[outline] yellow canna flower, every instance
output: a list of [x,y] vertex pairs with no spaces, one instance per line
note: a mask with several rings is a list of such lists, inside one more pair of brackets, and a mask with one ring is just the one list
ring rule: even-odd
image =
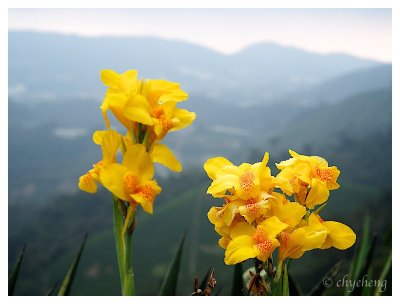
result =
[[282,232],[279,239],[281,245],[278,252],[279,265],[281,265],[286,258],[290,258],[295,259],[299,258],[307,251],[314,249],[320,248],[324,243],[328,233],[328,231],[321,223],[317,222],[312,222],[307,225],[294,229],[291,233],[286,232]]
[[[149,149],[150,156],[153,162],[159,163],[165,166],[171,170],[177,172],[182,171],[182,167],[180,163],[176,158],[173,152],[165,145],[158,143],[152,143]],[[127,136],[123,137],[123,140],[125,148],[134,145],[132,142],[132,135],[128,132]]]
[[137,79],[137,70],[131,70],[127,71],[122,74],[119,74],[111,70],[101,70],[101,78],[104,84],[109,87],[101,107],[102,112],[107,128],[111,127],[107,115],[107,111],[110,110],[119,121],[129,130],[133,130],[133,122],[137,122],[149,125],[153,124],[150,114],[151,108],[148,102],[144,96],[140,94],[140,83]]
[[104,131],[98,131],[94,132],[93,136],[93,140],[96,144],[101,145],[103,159],[92,166],[94,167],[85,174],[79,178],[78,187],[83,191],[90,193],[97,193],[97,183],[100,183],[100,173],[103,167],[107,164],[116,162],[116,157],[122,141],[122,136],[117,132],[113,130],[109,129]]
[[187,99],[188,95],[180,89],[179,83],[176,83],[163,80],[137,80],[137,70],[129,70],[122,74],[119,74],[111,70],[102,70],[101,75],[103,83],[109,87],[101,108],[107,127],[111,126],[107,116],[107,111],[110,110],[114,115],[128,130],[133,131],[135,128],[135,123],[140,123],[144,125],[151,126],[155,125],[154,130],[157,139],[162,139],[167,132],[181,129],[186,127],[192,123],[195,118],[195,113],[185,110],[176,108],[176,103]]
[[153,205],[155,197],[161,192],[161,189],[155,180],[153,180],[154,172],[154,166],[149,154],[146,151],[143,145],[138,144],[127,147],[127,150],[123,158],[122,164],[113,163],[105,165],[100,172],[100,180],[104,187],[122,200],[130,202],[132,204],[140,204],[146,212],[153,213]]
[[234,219],[229,220],[229,224],[226,224],[224,217],[223,219],[224,212],[221,212],[221,208],[217,207],[212,207],[209,211],[207,215],[209,220],[214,226],[215,230],[221,237],[220,241],[219,239],[219,246],[225,249],[231,240],[230,235],[231,232],[234,227],[239,223],[243,221],[241,217],[237,215],[232,218]]
[[256,258],[264,262],[268,259],[276,248],[280,246],[280,244],[276,237],[280,233],[287,228],[288,224],[282,223],[277,217],[273,216],[265,220],[255,227],[245,222],[238,223],[232,230],[230,234],[231,240],[228,245],[225,252],[225,263],[228,265],[236,264],[251,258]]
[[298,203],[294,202],[290,202],[284,195],[276,192],[273,192],[268,200],[269,204],[268,213],[267,211],[268,216],[275,216],[279,218],[279,220],[288,225],[288,228],[285,230],[293,230],[300,222],[303,218],[306,213],[306,208]]
[[290,188],[281,189],[288,194],[298,194],[298,198],[301,203],[306,205],[308,209],[312,209],[317,205],[324,203],[328,200],[330,190],[338,189],[340,186],[336,181],[340,173],[336,166],[329,167],[326,160],[317,156],[307,156],[301,155],[289,149],[292,158],[286,161],[283,161],[276,165],[282,172],[276,177],[279,179],[287,179],[291,185],[291,189]]
[[171,101],[153,106],[152,113],[153,120],[155,140],[159,141],[164,138],[167,133],[171,131],[176,131],[187,127],[192,124],[196,117],[196,113],[181,109],[176,107],[176,102],[172,101]]
[[274,187],[273,178],[271,175],[270,170],[266,165],[270,154],[266,153],[261,163],[252,164],[244,163],[239,166],[235,166],[228,160],[222,157],[212,158],[206,161],[204,168],[208,175],[213,181],[207,192],[214,197],[224,197],[227,191],[228,191],[235,195],[242,200],[256,199],[262,192],[270,193]]
[[347,249],[355,243],[356,239],[356,235],[351,228],[341,223],[333,221],[324,221],[319,215],[312,213],[309,218],[309,223],[315,224],[320,223],[327,229],[328,233],[324,243],[321,245],[320,249],[327,249],[331,247],[334,247],[338,249],[343,250]]

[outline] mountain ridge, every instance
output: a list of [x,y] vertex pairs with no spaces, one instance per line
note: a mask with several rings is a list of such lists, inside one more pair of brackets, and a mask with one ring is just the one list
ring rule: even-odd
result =
[[[233,55],[224,55],[203,46],[177,40],[170,40],[147,37],[124,38],[116,37],[86,37],[74,35],[51,34],[25,31],[10,31],[9,36],[9,83],[10,91],[20,94],[21,98],[29,97],[37,100],[48,99],[57,100],[60,96],[81,99],[88,96],[102,96],[103,88],[98,76],[101,69],[113,69],[121,73],[130,68],[138,69],[140,77],[157,78],[164,78],[180,82],[183,88],[190,93],[202,93],[211,97],[234,102],[254,102],[254,91],[260,87],[269,92],[258,102],[267,103],[281,97],[286,93],[306,88],[351,71],[379,64],[377,62],[346,55],[331,55],[313,53],[295,48],[280,46],[269,43],[247,48]],[[254,51],[258,54],[248,54]]]

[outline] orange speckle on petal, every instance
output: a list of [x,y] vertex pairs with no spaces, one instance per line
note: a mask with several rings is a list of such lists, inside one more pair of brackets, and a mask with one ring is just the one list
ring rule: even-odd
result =
[[264,242],[258,243],[255,245],[257,250],[259,251],[259,254],[262,260],[264,261],[270,256],[274,249],[272,241],[270,239],[266,239]]
[[92,175],[89,172],[87,173],[81,177],[81,182],[86,185],[90,184],[91,183],[93,179]]
[[284,248],[287,248],[288,243],[290,238],[290,234],[286,232],[282,231],[284,232],[281,232],[280,236],[281,244]]
[[245,192],[249,192],[253,190],[254,185],[254,181],[255,177],[253,173],[251,171],[247,171],[247,172],[240,176],[239,181],[240,186],[243,191]]
[[262,229],[258,228],[257,227],[255,234],[254,232],[253,238],[256,243],[262,243],[266,241],[267,241],[268,238],[267,237],[265,233]]
[[124,179],[123,181],[126,189],[129,194],[131,194],[135,193],[137,185],[138,185],[138,178],[132,172],[128,172],[124,177]]
[[246,215],[252,218],[258,217],[257,216],[260,210],[260,206],[257,204],[249,204],[244,206],[245,212]]
[[154,199],[155,193],[152,187],[148,185],[144,185],[146,186],[142,186],[139,191],[140,195],[146,200],[149,201],[153,201]]
[[323,169],[317,168],[315,171],[316,176],[322,181],[329,181],[333,179],[333,175],[330,169],[328,167],[327,169]]

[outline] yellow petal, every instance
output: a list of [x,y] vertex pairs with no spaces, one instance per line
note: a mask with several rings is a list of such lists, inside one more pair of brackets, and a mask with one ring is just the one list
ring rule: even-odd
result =
[[123,86],[122,89],[131,93],[132,94],[137,94],[137,74],[138,74],[137,70],[128,70],[121,75],[122,85]]
[[149,85],[148,89],[152,94],[156,96],[157,101],[166,102],[170,101],[179,102],[188,99],[188,94],[180,89],[180,84],[164,80],[145,80]]
[[224,167],[224,166],[233,165],[229,160],[223,157],[214,157],[216,158],[211,158],[206,161],[204,165],[204,169],[206,172],[209,178],[213,180],[216,178],[216,173]]
[[306,226],[299,229],[306,229],[306,233],[304,239],[304,241],[303,250],[306,251],[314,249],[319,248],[323,245],[327,236],[328,232],[325,228],[325,230],[321,229],[315,229],[315,230],[311,228]]
[[116,157],[119,149],[121,145],[122,136],[117,132],[114,130],[109,129],[103,133],[103,137],[101,141],[101,145],[103,157],[105,164],[109,163],[116,162]]
[[231,240],[232,239],[230,239],[226,237],[221,237],[218,241],[219,246],[224,249],[226,249],[229,244]]
[[329,229],[329,237],[332,242],[332,246],[338,249],[342,250],[346,249],[350,247],[354,244],[356,240],[356,236],[353,230],[349,227],[341,223],[333,221],[326,221],[321,224],[323,225]]
[[271,216],[259,224],[257,227],[261,228],[266,234],[270,239],[274,238],[282,231],[288,227],[288,225],[280,221],[278,217],[274,216]]
[[166,146],[162,144],[157,143],[152,146],[151,155],[153,162],[156,162],[162,164],[167,167],[173,171],[178,172],[180,172],[182,169],[180,162],[175,158],[175,156],[171,150]]
[[291,202],[285,203],[281,200],[273,197],[269,199],[270,203],[270,211],[271,215],[277,216],[280,220],[288,225],[292,228],[296,227],[306,213],[306,208],[298,203]]
[[225,252],[225,258],[224,260],[227,265],[231,265],[239,263],[248,259],[256,257],[256,253],[253,247],[253,241],[252,237],[245,235],[236,238],[231,241],[228,245]]
[[324,203],[328,200],[329,195],[329,191],[324,183],[315,178],[312,179],[311,188],[306,199],[306,204],[307,208],[312,209],[317,205]]
[[93,133],[93,142],[98,145],[101,145],[104,135],[107,132],[104,130],[98,130]]
[[79,180],[78,187],[83,191],[90,193],[96,193],[97,191],[97,185],[95,180],[90,173],[86,173],[86,174],[80,177]]
[[230,226],[235,217],[238,212],[241,205],[245,204],[244,202],[240,201],[231,201],[223,206],[223,208],[219,211],[218,215],[222,220],[226,226]]
[[266,166],[268,162],[269,158],[269,153],[267,152],[265,152],[262,162],[261,162],[259,167],[258,170],[257,174],[258,176],[262,174],[263,171],[267,169]]
[[123,88],[121,80],[121,76],[119,74],[112,70],[101,70],[101,79],[105,85],[111,87],[109,88],[117,89],[121,89]]
[[142,185],[139,186],[137,192],[133,194],[131,194],[131,198],[135,201],[141,205],[145,212],[152,214],[153,212],[153,206],[155,197],[159,194],[160,194],[162,189],[159,186],[156,181],[152,180],[151,180]]
[[239,209],[239,213],[243,216],[248,223],[251,223],[257,219],[262,218],[267,212],[269,208],[268,209],[269,206],[267,201],[260,201],[260,202],[248,204],[243,204],[237,209]]
[[131,171],[135,173],[139,176],[141,180],[151,180],[154,175],[154,165],[148,152],[146,152],[146,148],[141,144],[137,144],[128,146],[122,162],[122,165],[129,169]]
[[187,127],[192,124],[196,117],[196,113],[192,112],[182,109],[176,108],[173,115],[172,119],[175,121],[174,125],[170,130],[170,131],[174,131],[186,128]]
[[260,243],[254,246],[257,255],[257,259],[264,262],[268,259],[276,248],[280,246],[280,245],[279,241],[275,238],[271,238],[273,239],[268,239],[267,241]]
[[109,119],[107,115],[107,111],[109,110],[109,106],[107,102],[103,102],[101,106],[100,105],[101,112],[102,110],[102,115],[105,122],[107,128],[110,128],[110,123]]
[[140,123],[147,125],[154,125],[151,115],[150,116],[151,109],[145,97],[141,95],[135,95],[125,104],[122,110],[125,117],[132,121]]
[[295,164],[297,160],[294,158],[290,158],[289,160],[281,161],[280,163],[276,164],[275,164],[278,169],[281,170],[285,169],[287,167],[291,167]]
[[219,210],[223,209],[220,207],[211,207],[208,213],[207,212],[207,216],[210,222],[214,225],[215,225],[220,221],[220,217],[218,215]]
[[114,164],[109,164],[103,167],[100,173],[100,180],[103,186],[107,189],[112,193],[122,200],[127,201],[131,201],[131,200],[125,188],[124,179],[125,175],[128,171],[127,168],[119,164],[113,163]]
[[235,225],[235,226],[231,231],[230,236],[233,240],[234,239],[240,236],[245,235],[252,237],[254,234],[256,230],[256,228],[250,224],[246,222],[240,222]]
[[232,188],[238,180],[238,177],[234,175],[223,175],[214,180],[210,186],[207,191],[208,194],[210,194],[215,197],[223,197],[228,189]]

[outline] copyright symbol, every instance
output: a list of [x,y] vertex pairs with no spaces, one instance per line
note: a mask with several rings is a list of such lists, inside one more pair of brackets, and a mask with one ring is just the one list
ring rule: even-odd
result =
[[329,287],[331,286],[333,282],[331,277],[325,277],[322,281],[324,287]]

